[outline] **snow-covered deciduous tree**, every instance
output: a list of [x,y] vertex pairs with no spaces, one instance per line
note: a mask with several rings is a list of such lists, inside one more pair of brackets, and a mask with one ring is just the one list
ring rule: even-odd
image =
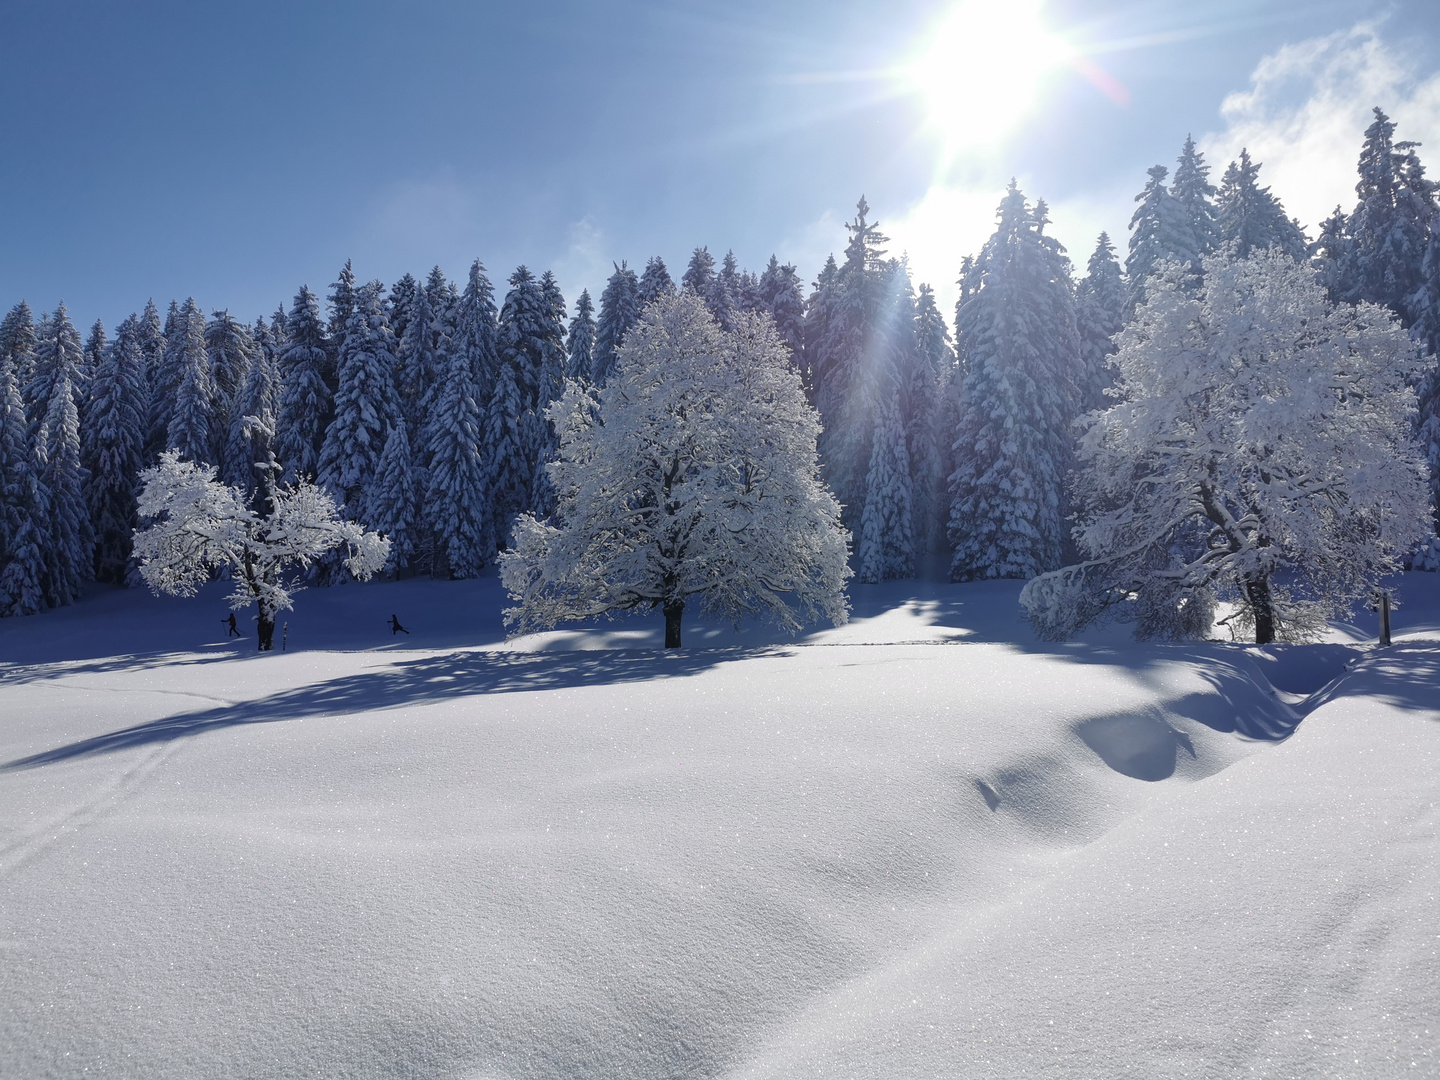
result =
[[228,570],[234,585],[229,604],[236,612],[257,604],[259,650],[272,650],[276,614],[292,608],[292,595],[302,587],[286,575],[293,567],[302,570],[330,552],[341,551],[346,571],[363,581],[384,569],[389,553],[389,539],[341,517],[332,496],[304,479],[292,487],[266,484],[248,506],[244,491],[218,482],[215,468],[184,461],[176,451],[163,453],[158,464],[142,473],[138,510],[146,525],[135,534],[134,550],[144,581],[157,593],[191,597],[216,571]]
[[585,390],[573,381],[549,414],[560,430],[560,459],[550,466],[560,504],[554,525],[523,514],[517,521],[514,547],[501,555],[503,583],[518,604],[507,611],[507,623],[518,633],[645,608],[661,607],[666,619],[666,648],[680,647],[682,616],[688,601],[733,619],[764,617],[794,631],[798,614],[846,621],[847,536],[839,521],[839,507],[819,479],[814,447],[819,425],[769,318],[739,313],[733,335],[722,332],[698,296],[684,295],[653,303],[628,336],[617,372],[599,396],[598,421],[574,399]]
[[1062,637],[1116,605],[1131,604],[1149,637],[1208,631],[1206,612],[1216,598],[1232,601],[1257,642],[1302,637],[1364,598],[1431,526],[1425,472],[1412,432],[1416,398],[1405,382],[1419,362],[1416,350],[1388,311],[1375,305],[1333,306],[1311,270],[1272,248],[1242,260],[1226,254],[1208,257],[1199,294],[1188,289],[1179,263],[1152,279],[1150,296],[1118,340],[1119,403],[1096,419],[1082,441],[1085,506],[1077,540],[1089,560],[1033,579],[1022,594],[1022,604],[1044,635]]

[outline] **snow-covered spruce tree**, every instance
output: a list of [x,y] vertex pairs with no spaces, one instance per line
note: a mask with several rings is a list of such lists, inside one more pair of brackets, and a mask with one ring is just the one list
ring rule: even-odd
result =
[[275,451],[286,479],[292,483],[302,478],[313,480],[318,472],[319,454],[333,409],[333,397],[323,374],[328,363],[324,330],[317,297],[305,286],[301,286],[286,321],[286,341],[280,360],[281,395],[278,413]]
[[388,321],[398,343],[404,340],[405,333],[408,328],[411,308],[415,298],[422,290],[419,283],[412,274],[407,273],[390,288],[385,301],[385,309]]
[[84,490],[87,478],[81,459],[78,413],[68,375],[63,373],[53,387],[48,410],[41,429],[38,482],[44,498],[46,532],[45,573],[42,584],[46,602],[51,607],[68,605],[79,597],[82,586],[92,574],[93,533]]
[[502,361],[512,368],[523,402],[519,419],[520,459],[517,477],[523,493],[517,509],[531,509],[536,489],[536,479],[549,450],[548,426],[541,411],[558,392],[563,378],[563,330],[557,322],[552,301],[546,297],[544,282],[536,278],[522,265],[509,278],[510,287],[500,314],[499,339]]
[[801,363],[804,344],[805,304],[801,280],[794,266],[790,264],[780,264],[773,253],[765,270],[761,275],[757,287],[759,310],[767,311],[775,322],[782,341],[791,351],[792,361],[798,368]]
[[945,404],[948,383],[954,368],[954,354],[948,329],[928,284],[920,284],[914,317],[916,363],[911,377],[909,418],[907,424],[907,443],[912,477],[913,535],[917,555],[938,552],[944,545],[948,501],[946,491],[945,445],[948,441]]
[[45,549],[48,545],[45,520],[45,497],[39,485],[36,460],[28,438],[28,424],[17,378],[15,352],[8,350],[0,354],[0,617],[35,614],[44,608]]
[[558,450],[558,439],[554,426],[546,415],[550,406],[559,397],[564,389],[566,356],[564,337],[565,302],[552,272],[547,270],[541,278],[540,285],[545,304],[546,321],[542,344],[542,358],[536,382],[535,397],[530,410],[528,426],[530,444],[528,454],[533,463],[530,496],[528,510],[537,517],[548,517],[555,509],[555,495],[546,464],[553,460]]
[[617,350],[626,333],[637,320],[639,311],[638,286],[635,274],[622,262],[614,271],[601,295],[592,365],[592,381],[598,386],[603,386],[613,373]]
[[1141,193],[1134,198],[1138,205],[1130,221],[1129,251],[1126,261],[1126,278],[1129,284],[1128,311],[1143,302],[1147,280],[1161,260],[1178,260],[1198,270],[1200,263],[1200,244],[1195,235],[1190,211],[1164,185],[1169,169],[1157,164],[1148,170],[1149,180]]
[[77,418],[83,402],[78,387],[83,379],[83,348],[80,337],[62,300],[53,314],[43,316],[36,329],[35,343],[31,360],[31,379],[22,388],[22,396],[27,410],[31,448],[38,458],[44,458],[46,442],[45,425],[53,403],[55,387],[63,380],[70,387]]
[[575,316],[570,321],[567,336],[567,356],[565,373],[567,377],[589,382],[591,378],[596,329],[593,304],[587,290],[583,290],[576,304]]
[[[487,479],[481,434],[484,414],[476,399],[471,362],[458,348],[444,355],[446,367],[442,370],[426,429],[428,470],[426,474],[425,523],[433,537],[435,550],[431,563],[432,574],[446,570],[452,579],[476,577],[488,563],[497,545],[491,510],[491,485]],[[514,388],[508,377],[512,365],[502,362],[499,389]],[[513,444],[505,447],[506,452],[520,452]],[[520,405],[514,402],[518,422]]]
[[743,310],[739,294],[740,276],[736,259],[732,249],[723,257],[720,270],[712,278],[708,294],[704,297],[707,307],[720,325],[722,330],[730,331],[736,309]]
[[167,448],[180,450],[181,455],[195,462],[211,462],[214,457],[211,430],[217,419],[214,412],[216,398],[204,336],[206,320],[191,297],[180,310],[173,340],[168,343],[167,362],[178,373],[173,410],[170,415],[166,436]]
[[[247,371],[245,380],[234,395],[229,409],[230,419],[221,477],[225,483],[250,493],[265,482],[275,455],[277,431],[277,411],[280,394],[278,363],[271,350],[257,343],[253,360]],[[264,330],[263,321],[257,329]]]
[[463,355],[469,363],[476,401],[485,401],[493,391],[499,361],[498,320],[493,287],[480,260],[476,259],[471,266],[467,283],[455,312],[454,325],[450,335],[449,348]]
[[1276,247],[1292,259],[1301,261],[1308,255],[1308,243],[1299,225],[1287,218],[1283,206],[1267,187],[1260,186],[1258,179],[1260,164],[1253,162],[1243,147],[1239,159],[1229,164],[1223,177],[1217,200],[1220,235],[1223,244],[1232,245],[1239,257],[1245,258],[1254,250]]
[[637,304],[639,309],[663,297],[673,296],[678,289],[663,259],[657,255],[648,259],[637,286]]
[[323,375],[333,395],[338,388],[339,378],[338,369],[348,327],[355,308],[356,292],[356,279],[351,262],[348,258],[331,287],[331,291],[327,298],[327,306],[329,321],[325,336],[328,361]]
[[1061,565],[1064,540],[1065,475],[1072,457],[1071,422],[1076,414],[1074,381],[1079,349],[1073,313],[1073,295],[1062,254],[1043,234],[1043,223],[1013,182],[999,208],[997,229],[976,262],[980,285],[958,311],[957,338],[963,375],[952,384],[954,421],[949,532],[952,547],[951,578],[957,581],[991,578],[1026,578]]
[[864,583],[914,576],[914,556],[910,461],[898,403],[898,393],[887,396],[876,412],[866,490],[866,501],[861,514],[861,535],[856,547],[860,562],[859,579]]
[[1413,142],[1393,142],[1395,125],[1378,106],[1374,111],[1375,120],[1366,131],[1359,160],[1358,204],[1348,220],[1351,243],[1351,278],[1344,299],[1380,303],[1397,313],[1408,325],[1416,316],[1409,303],[1419,285],[1431,222],[1437,210],[1434,183],[1426,179]]
[[1102,231],[1087,264],[1087,274],[1076,285],[1076,323],[1080,349],[1080,363],[1077,375],[1077,406],[1081,412],[1107,408],[1112,403],[1104,394],[1113,381],[1107,362],[1115,350],[1114,337],[1123,327],[1126,302],[1125,288],[1121,271],[1108,235]]
[[244,492],[217,481],[215,468],[184,461],[175,451],[163,453],[158,464],[142,473],[138,509],[145,526],[136,533],[134,547],[143,579],[155,593],[190,597],[218,571],[228,571],[234,584],[229,606],[238,612],[256,604],[259,651],[272,650],[276,615],[292,608],[292,595],[302,587],[286,578],[288,569],[303,569],[331,552],[341,551],[345,570],[362,581],[382,570],[388,557],[389,540],[357,523],[341,519],[331,496],[304,479],[293,487],[264,484],[248,506]]
[[1207,181],[1210,169],[1191,137],[1187,135],[1170,188],[1171,193],[1186,213],[1199,256],[1214,250],[1219,240],[1219,225],[1215,204],[1216,188]]
[[102,320],[97,318],[93,324],[83,349],[83,360],[80,370],[77,391],[82,427],[86,421],[88,404],[91,391],[91,381],[95,372],[103,361],[105,355],[109,348],[109,340]]
[[348,517],[359,518],[365,511],[367,486],[374,480],[388,430],[401,417],[393,380],[395,366],[393,337],[384,316],[380,282],[371,282],[356,289],[338,360],[334,416],[326,432],[319,459],[317,482],[335,497]]
[[1121,336],[1117,356],[1120,402],[1098,418],[1081,442],[1086,505],[1077,539],[1089,560],[1034,579],[1022,594],[1022,604],[1045,636],[1063,637],[1116,605],[1146,609],[1142,632],[1157,637],[1208,630],[1208,620],[1193,618],[1217,598],[1234,601],[1257,643],[1305,636],[1368,596],[1431,524],[1424,470],[1412,433],[1415,398],[1405,380],[1419,362],[1416,350],[1389,313],[1376,305],[1333,306],[1307,266],[1271,247],[1243,260],[1224,254],[1206,258],[1204,286],[1193,296],[1177,264],[1153,280],[1150,297]]
[[32,312],[26,301],[22,300],[11,308],[0,322],[0,366],[9,364],[18,387],[23,388],[31,378],[36,334]]
[[417,287],[404,310],[404,334],[397,337],[395,383],[402,413],[410,429],[420,433],[424,430],[427,410],[435,392],[440,370],[441,359],[436,350],[437,337],[435,317],[426,290]]
[[370,491],[368,521],[375,530],[389,539],[391,545],[384,571],[397,577],[409,567],[418,545],[418,509],[416,478],[405,421],[401,418],[391,427],[380,458],[376,480]]
[[526,508],[532,480],[528,470],[523,429],[527,407],[516,362],[507,357],[502,357],[495,389],[483,411],[481,447],[484,483],[483,490],[487,498],[489,519],[493,524],[496,545],[506,546],[510,543],[512,520]]
[[1440,363],[1436,362],[1440,354],[1440,213],[1432,223],[1430,238],[1422,265],[1419,285],[1408,301],[1408,307],[1416,316],[1410,332],[1413,338],[1424,343],[1428,351],[1429,363],[1426,369],[1415,381],[1418,397],[1417,433],[1418,441],[1429,468],[1430,488],[1435,527],[1407,560],[1407,569],[1440,571]]
[[806,304],[804,331],[804,347],[800,365],[801,377],[811,404],[816,404],[820,387],[826,383],[831,359],[830,344],[832,329],[839,318],[841,293],[839,281],[839,266],[831,253],[818,275]]
[[135,523],[135,495],[143,454],[145,402],[141,380],[144,362],[141,346],[139,319],[133,314],[122,323],[113,345],[104,353],[92,379],[85,426],[82,436],[82,458],[88,474],[85,492],[95,542],[93,572],[96,580],[114,584],[124,584]]
[[1353,302],[1355,287],[1354,256],[1354,244],[1349,232],[1349,220],[1337,204],[1332,215],[1320,223],[1318,237],[1311,247],[1312,264],[1322,285],[1324,285],[1332,302]]
[[680,647],[683,612],[690,601],[730,619],[766,618],[794,631],[800,615],[846,621],[847,536],[839,521],[839,507],[819,479],[815,450],[818,421],[768,317],[737,314],[735,334],[723,333],[697,296],[682,295],[651,304],[627,339],[616,375],[600,394],[598,424],[572,399],[584,390],[573,381],[550,415],[560,429],[560,458],[550,467],[561,502],[557,527],[523,514],[517,521],[514,547],[502,555],[502,580],[517,604],[505,613],[514,633],[660,606],[666,619],[666,648]]
[[681,280],[681,290],[708,302],[715,288],[715,261],[707,246],[701,246],[694,249]]
[[205,459],[217,463],[227,482],[249,465],[225,461],[234,414],[232,410],[233,401],[243,385],[259,350],[247,327],[233,318],[227,309],[213,313],[204,330],[207,356],[210,362],[212,397],[211,418],[211,454]]
[[183,342],[181,311],[179,303],[171,299],[158,342],[150,339],[151,326],[145,325],[147,346],[158,348],[149,361],[149,406],[147,426],[146,459],[153,462],[167,445],[169,427],[183,374],[180,358],[180,352]]

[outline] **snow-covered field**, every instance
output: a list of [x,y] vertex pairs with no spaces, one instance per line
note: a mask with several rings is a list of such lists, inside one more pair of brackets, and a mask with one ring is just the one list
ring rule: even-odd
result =
[[[684,651],[663,655],[659,617],[503,642],[498,584],[410,582],[303,592],[289,618],[288,651],[263,657],[224,637],[219,589],[190,602],[103,591],[72,608],[0,625],[0,900],[0,1076],[589,1078],[740,1077],[1436,1077],[1440,1060],[1440,575],[1409,575],[1391,650],[1368,645],[1374,619],[1315,646],[1137,645],[1115,630],[1062,646],[1038,644],[1018,618],[1018,584],[858,586],[854,623],[792,641],[688,620]],[[392,612],[413,631],[392,639]]]

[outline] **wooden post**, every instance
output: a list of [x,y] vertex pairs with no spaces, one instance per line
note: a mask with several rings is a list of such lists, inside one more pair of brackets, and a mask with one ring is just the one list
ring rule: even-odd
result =
[[1391,646],[1390,598],[1387,591],[1382,590],[1380,594],[1379,603],[1380,624],[1379,635],[1379,646]]

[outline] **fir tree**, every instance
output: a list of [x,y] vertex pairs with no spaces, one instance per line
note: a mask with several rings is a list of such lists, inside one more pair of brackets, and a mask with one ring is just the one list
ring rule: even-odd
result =
[[84,491],[87,478],[81,460],[78,413],[68,371],[62,369],[59,379],[54,382],[46,415],[42,425],[39,486],[45,497],[46,544],[43,589],[47,604],[52,607],[67,605],[79,598],[81,587],[91,574],[93,536]]
[[427,290],[417,288],[406,310],[404,336],[397,341],[396,387],[403,415],[409,428],[418,432],[424,431],[427,405],[435,392],[441,359],[435,351],[436,322]]
[[386,302],[386,315],[397,342],[403,341],[408,325],[412,305],[416,297],[422,290],[413,275],[407,273],[391,287]]
[[1080,350],[1077,380],[1078,410],[1084,412],[1109,407],[1104,391],[1113,383],[1107,360],[1116,350],[1114,338],[1123,327],[1126,297],[1122,274],[1108,235],[1102,231],[1087,264],[1087,275],[1077,284],[1075,316]]
[[327,307],[329,319],[326,337],[328,365],[324,373],[327,383],[333,394],[338,388],[338,372],[339,358],[344,346],[344,338],[355,308],[356,292],[355,278],[351,260],[347,260],[331,287],[331,292],[327,297]]
[[743,308],[741,297],[742,289],[742,276],[739,272],[735,255],[731,249],[722,259],[721,267],[712,280],[709,294],[703,297],[708,308],[723,330],[729,331],[733,328],[735,311]]
[[469,365],[476,401],[485,401],[493,390],[499,356],[497,315],[493,287],[479,259],[472,262],[466,286],[456,310],[450,348],[465,358]]
[[530,409],[528,426],[530,434],[529,456],[532,462],[532,481],[529,510],[536,518],[548,518],[554,509],[555,495],[545,463],[553,460],[559,446],[553,423],[546,417],[551,404],[559,398],[564,388],[566,356],[564,344],[564,327],[565,303],[552,273],[547,270],[541,278],[540,287],[544,303],[545,320],[541,340],[543,351],[537,374],[535,397]]
[[838,265],[832,253],[827,258],[814,284],[812,292],[806,303],[804,330],[804,346],[800,368],[807,396],[813,406],[817,398],[819,385],[825,380],[829,358],[828,346],[832,326],[838,318],[840,295]]
[[[44,496],[39,485],[36,459],[29,442],[28,424],[16,374],[20,351],[11,340],[0,347],[0,424],[0,617],[34,614],[45,607],[44,592],[46,537]],[[27,326],[30,317],[27,307],[23,313]],[[23,357],[28,366],[29,356],[27,351]]]
[[366,487],[373,481],[388,430],[401,417],[393,381],[395,364],[393,336],[385,319],[381,297],[382,283],[372,282],[357,289],[337,363],[337,383],[333,418],[326,431],[318,462],[317,483],[330,492],[350,520],[358,520],[365,511]]
[[955,383],[954,472],[950,475],[952,580],[1028,577],[1059,566],[1063,548],[1064,476],[1071,454],[1069,426],[1074,408],[1074,365],[1078,347],[1068,280],[1058,280],[1057,253],[1044,242],[1042,223],[1013,182],[1000,207],[998,228],[976,262],[980,285],[959,310],[957,332],[964,376]]
[[1198,253],[1204,255],[1214,250],[1219,240],[1219,228],[1215,204],[1216,188],[1208,182],[1209,168],[1191,136],[1187,136],[1170,189],[1171,193],[1186,213]]
[[1168,168],[1156,164],[1148,172],[1149,182],[1135,200],[1139,204],[1130,221],[1131,236],[1125,270],[1129,284],[1128,309],[1132,309],[1144,300],[1146,281],[1162,260],[1177,260],[1196,270],[1200,264],[1200,244],[1195,234],[1190,211],[1164,186]]
[[945,394],[955,366],[950,334],[929,285],[921,284],[913,318],[916,362],[913,369],[909,391],[911,414],[907,424],[907,445],[913,482],[912,495],[914,514],[913,536],[917,554],[933,552],[943,545],[948,504],[945,494],[946,427]]
[[417,523],[418,505],[415,473],[405,420],[400,419],[390,429],[379,461],[377,479],[370,493],[366,520],[370,527],[390,540],[390,552],[384,571],[397,577],[409,567],[418,545]]
[[82,427],[85,421],[87,404],[91,390],[90,386],[94,373],[103,361],[109,346],[107,334],[102,320],[97,318],[93,324],[82,351],[83,359],[79,370],[78,383],[76,389],[80,404]]
[[596,332],[596,325],[593,315],[593,305],[587,290],[583,290],[576,304],[575,314],[570,323],[567,336],[566,377],[590,383]]
[[177,319],[174,340],[167,343],[167,367],[173,367],[179,376],[173,411],[167,429],[166,448],[178,450],[183,457],[197,463],[213,463],[212,432],[217,421],[214,411],[216,398],[205,340],[205,320],[194,300],[188,298]]
[[[236,392],[229,415],[223,481],[253,496],[257,487],[272,480],[271,469],[276,459],[277,413],[280,395],[278,359],[273,355],[273,350],[262,345],[258,348],[243,383]],[[257,327],[257,333],[269,336],[261,320]]]
[[318,471],[320,450],[333,408],[331,392],[323,377],[327,360],[325,337],[317,297],[303,285],[296,296],[286,324],[286,344],[280,359],[281,393],[276,438],[276,454],[288,482],[314,478]]
[[662,258],[655,255],[648,260],[637,287],[637,305],[641,309],[659,299],[676,295],[676,286]]
[[489,520],[493,525],[496,544],[509,545],[513,518],[527,507],[532,478],[528,471],[523,431],[526,403],[517,366],[509,356],[502,356],[495,389],[484,411],[482,436],[484,489],[488,495]]
[[93,377],[82,444],[82,459],[88,475],[84,490],[95,542],[93,570],[96,580],[116,584],[124,583],[131,549],[131,538],[136,524],[135,505],[136,484],[143,464],[144,434],[144,400],[140,374],[144,366],[139,318],[133,315],[123,321],[114,344],[104,352]]
[[604,386],[613,373],[616,352],[626,333],[637,322],[639,310],[638,285],[634,272],[622,263],[616,267],[601,296],[592,366],[592,379],[597,386]]
[[1342,302],[1355,292],[1354,243],[1350,235],[1348,218],[1337,204],[1333,214],[1321,223],[1320,233],[1311,249],[1312,264],[1332,303]]
[[1222,242],[1233,246],[1238,257],[1245,258],[1253,251],[1275,247],[1294,260],[1303,260],[1308,252],[1308,244],[1299,226],[1286,217],[1283,207],[1267,187],[1260,186],[1258,180],[1260,164],[1252,162],[1246,150],[1242,148],[1240,158],[1229,165],[1223,177],[1218,198],[1218,215]]
[[683,291],[699,298],[708,304],[715,287],[715,259],[708,251],[708,247],[702,246],[694,249],[685,272],[682,276],[681,285]]

